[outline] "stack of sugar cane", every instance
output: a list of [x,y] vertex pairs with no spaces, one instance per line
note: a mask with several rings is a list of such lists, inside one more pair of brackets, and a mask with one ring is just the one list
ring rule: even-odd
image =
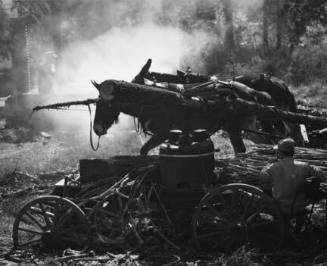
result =
[[[272,162],[276,161],[276,156],[272,145],[258,145],[249,152],[245,154],[238,155],[237,157],[229,159],[222,159],[216,162],[217,169],[216,170],[219,179],[224,183],[236,182],[240,182],[254,185],[258,185],[259,181],[258,176],[263,167]],[[327,150],[319,149],[313,149],[300,147],[296,147],[296,153],[295,158],[304,162],[306,162],[316,167],[325,173],[327,178]]]
[[297,106],[298,112],[310,115],[322,117],[327,117],[327,109],[325,108],[319,108],[315,106],[299,105]]

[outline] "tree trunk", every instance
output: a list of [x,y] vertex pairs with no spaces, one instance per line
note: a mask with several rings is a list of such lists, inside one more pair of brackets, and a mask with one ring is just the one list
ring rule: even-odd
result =
[[16,34],[15,39],[16,39],[15,44],[15,48],[14,46],[12,57],[12,67],[13,71],[12,71],[14,83],[14,87],[12,89],[14,94],[18,93],[27,92],[28,88],[27,83],[27,66],[25,41],[25,37],[24,32],[23,32]]
[[233,49],[235,44],[234,41],[233,22],[233,15],[232,11],[231,2],[230,0],[223,0],[223,11],[225,18],[226,27],[225,36],[225,48],[228,52],[229,54],[231,53]]
[[282,46],[282,31],[284,23],[284,15],[283,4],[283,0],[277,0],[276,2],[277,6],[276,29],[276,50],[280,50]]
[[267,52],[269,48],[268,37],[268,2],[270,0],[264,0],[263,5],[263,16],[262,33],[262,38],[263,54],[265,55]]
[[321,128],[327,127],[327,119],[320,117],[286,111],[273,106],[266,106],[238,98],[233,100],[232,104],[233,104],[235,114],[240,113],[247,109],[247,112],[255,114],[260,119],[270,121],[280,120],[284,120],[296,124],[302,124],[314,126]]

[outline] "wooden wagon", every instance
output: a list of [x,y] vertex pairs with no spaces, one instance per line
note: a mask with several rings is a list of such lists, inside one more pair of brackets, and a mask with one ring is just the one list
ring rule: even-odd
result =
[[[268,194],[259,188],[258,175],[261,168],[274,158],[272,146],[259,145],[248,153],[232,159],[214,160],[212,147],[208,138],[200,141],[189,145],[204,145],[198,153],[198,147],[186,153],[171,153],[161,150],[160,156],[126,156],[114,157],[108,160],[80,160],[80,175],[68,176],[58,183],[52,195],[42,196],[27,203],[18,214],[13,226],[13,239],[15,248],[64,249],[68,247],[79,250],[95,246],[110,247],[148,243],[149,235],[155,236],[177,249],[179,243],[185,244],[190,238],[198,249],[230,251],[244,245],[250,245],[266,250],[279,249],[285,240],[285,224],[278,206]],[[315,197],[308,200],[306,226],[309,230],[326,224],[326,194],[323,186],[320,186]],[[298,148],[297,158],[314,164],[326,173],[327,169],[327,151]],[[176,145],[171,140],[163,145]],[[184,182],[187,177],[192,181]],[[179,169],[173,166],[180,165]]]

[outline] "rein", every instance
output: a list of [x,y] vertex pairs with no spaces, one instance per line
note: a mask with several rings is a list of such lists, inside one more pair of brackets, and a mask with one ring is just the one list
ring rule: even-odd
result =
[[90,104],[88,104],[88,108],[90,116],[90,145],[93,151],[97,151],[99,147],[100,141],[100,137],[99,135],[98,140],[96,146],[94,145],[93,140],[93,135],[92,133],[93,129],[92,114]]

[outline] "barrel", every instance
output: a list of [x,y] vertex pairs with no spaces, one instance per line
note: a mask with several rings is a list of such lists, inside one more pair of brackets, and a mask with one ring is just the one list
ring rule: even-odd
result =
[[204,187],[211,183],[214,169],[214,146],[209,136],[205,130],[197,130],[188,135],[183,134],[177,131],[171,133],[168,141],[161,145],[159,156],[160,160],[161,182],[163,187],[169,190],[184,189],[199,189]]

